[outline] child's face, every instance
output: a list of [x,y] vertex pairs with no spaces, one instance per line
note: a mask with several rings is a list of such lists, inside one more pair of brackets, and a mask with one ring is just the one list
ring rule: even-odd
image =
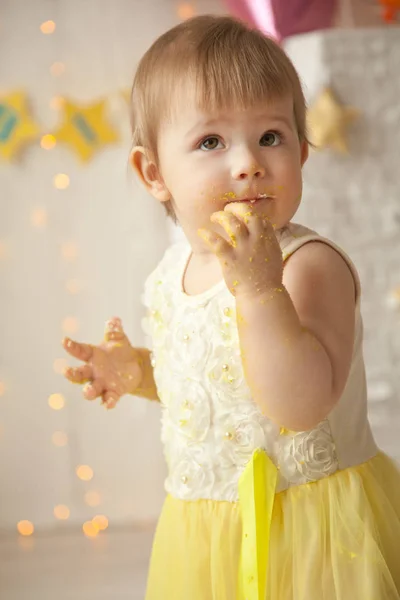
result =
[[301,169],[308,155],[307,143],[300,144],[295,124],[292,99],[288,97],[275,101],[263,106],[241,111],[228,111],[220,114],[208,115],[201,112],[188,101],[171,121],[163,125],[158,138],[159,166],[163,185],[172,199],[172,204],[179,222],[192,244],[199,246],[200,241],[196,230],[201,227],[210,228],[210,215],[216,211],[223,210],[228,202],[254,199],[260,194],[268,196],[254,203],[254,209],[267,215],[277,228],[281,228],[291,220],[299,205],[302,191],[302,178]]

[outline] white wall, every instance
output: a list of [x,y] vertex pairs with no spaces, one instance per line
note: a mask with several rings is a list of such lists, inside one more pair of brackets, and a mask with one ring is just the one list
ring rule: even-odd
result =
[[[0,239],[7,248],[7,256],[0,261],[0,333],[0,378],[6,389],[0,401],[0,529],[15,529],[17,521],[28,519],[38,528],[61,524],[53,516],[53,507],[63,503],[71,509],[70,523],[81,523],[99,513],[107,515],[111,523],[128,520],[144,521],[156,518],[163,498],[164,463],[159,440],[159,407],[140,399],[124,398],[116,410],[107,412],[97,404],[82,401],[79,388],[72,386],[53,370],[53,361],[64,356],[60,343],[63,336],[62,321],[67,315],[79,319],[78,339],[93,342],[101,340],[105,319],[120,314],[134,344],[143,345],[140,297],[144,280],[169,242],[163,210],[137,186],[127,167],[130,138],[128,113],[119,92],[131,86],[134,70],[141,55],[161,32],[178,22],[176,2],[161,0],[58,0],[3,0],[0,5],[0,93],[23,87],[31,98],[33,111],[45,134],[60,122],[48,103],[54,95],[66,95],[77,101],[88,102],[110,95],[109,117],[123,139],[117,146],[106,149],[87,166],[82,166],[70,150],[60,146],[48,152],[37,145],[30,147],[19,164],[0,163]],[[66,262],[61,255],[61,245],[72,240],[80,250],[76,260]],[[74,468],[81,463],[94,468],[94,480],[85,483],[77,478]],[[48,406],[48,396],[54,393],[65,394],[66,408],[57,412]],[[60,172],[70,175],[70,187],[62,192],[53,188],[53,176]],[[36,228],[31,225],[32,212],[39,208],[47,212],[47,227]],[[85,504],[84,493],[90,489],[101,493],[101,504],[94,509]],[[55,447],[51,439],[54,431],[65,431],[70,438],[67,447]],[[71,278],[80,280],[84,289],[76,296],[66,293],[65,284]],[[56,79],[50,75],[49,66],[55,61],[65,62],[65,75]],[[56,32],[46,36],[41,33],[39,24],[50,19],[56,21]],[[210,13],[216,5],[212,0],[197,3],[199,9]]]
[[365,330],[365,354],[369,385],[370,414],[376,436],[383,449],[400,460],[400,446],[398,432],[400,417],[400,380],[398,375],[400,360],[400,306],[396,308],[391,302],[392,293],[397,289],[400,294],[400,190],[399,167],[400,141],[400,28],[382,27],[377,28],[334,30],[302,36],[288,40],[286,47],[302,77],[308,102],[312,103],[322,86],[331,85],[340,102],[358,108],[361,117],[349,128],[348,137],[350,155],[342,156],[328,150],[312,152],[304,170],[305,189],[303,203],[296,218],[334,240],[347,250],[359,269],[363,290],[362,300]]

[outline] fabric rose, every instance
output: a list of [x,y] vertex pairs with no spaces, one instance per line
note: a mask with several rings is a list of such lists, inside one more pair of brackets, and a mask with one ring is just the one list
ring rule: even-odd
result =
[[240,469],[244,467],[250,459],[255,449],[260,448],[265,448],[266,444],[266,433],[263,428],[260,415],[256,408],[245,403],[242,405],[236,405],[234,411],[230,411],[219,415],[218,423],[215,426],[215,433],[217,444],[217,450],[218,460],[223,468],[228,468],[234,464]]
[[166,364],[172,373],[188,375],[192,373],[197,375],[201,374],[210,353],[211,346],[209,337],[204,334],[204,326],[203,319],[199,320],[197,312],[186,307],[185,313],[176,314],[172,322],[168,324],[169,333],[165,340]]
[[189,378],[184,379],[175,379],[164,393],[161,390],[161,398],[165,411],[164,420],[169,420],[175,431],[175,435],[182,436],[194,441],[200,441],[204,440],[209,430],[211,417],[210,397],[200,382],[194,381]]
[[283,476],[291,483],[305,483],[309,481],[315,481],[332,474],[338,470],[338,462],[335,449],[335,445],[332,437],[328,421],[322,421],[315,429],[305,432],[301,432],[282,436],[282,461],[280,465]]
[[178,497],[184,499],[193,499],[210,496],[215,480],[215,476],[213,468],[206,458],[206,456],[201,456],[200,448],[197,448],[197,452],[193,452],[189,455],[181,457],[177,464],[170,465],[170,473],[166,481],[165,489],[168,493],[172,493]]
[[251,402],[251,393],[249,388],[245,379],[240,352],[239,348],[218,346],[214,351],[207,364],[208,379],[210,384],[213,397],[217,402],[232,404],[239,400],[246,400]]

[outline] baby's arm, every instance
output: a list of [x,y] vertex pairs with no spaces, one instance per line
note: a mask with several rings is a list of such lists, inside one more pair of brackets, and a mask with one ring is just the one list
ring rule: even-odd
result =
[[110,409],[115,407],[121,396],[128,394],[136,396],[141,396],[150,400],[159,400],[150,358],[150,351],[145,348],[139,348],[133,347],[125,333],[120,319],[115,317],[107,322],[103,341],[97,345],[87,344],[74,341],[68,338],[63,339],[63,345],[66,351],[73,357],[85,363],[81,366],[65,369],[65,377],[73,383],[86,384],[83,390],[84,397],[88,400],[94,400],[101,396],[103,405]]
[[238,326],[245,374],[255,400],[265,414],[280,425],[292,430],[308,430],[327,416],[342,394],[350,368],[354,339],[355,311],[355,287],[353,277],[343,258],[331,246],[318,242],[305,245],[295,252],[285,265],[282,288],[262,290],[258,296],[237,296]]
[[150,351],[146,348],[138,348],[139,353],[140,357],[140,365],[142,369],[142,379],[139,387],[135,390],[134,394],[151,400],[159,401],[156,383],[155,384],[153,373],[153,368],[151,364]]
[[[146,348],[134,347],[134,360],[137,361],[141,371],[141,376],[139,385],[134,387],[134,389],[129,389],[128,393],[132,395],[139,396],[151,400],[159,401],[156,383],[155,383],[153,375],[153,368],[151,364],[151,352]],[[107,328],[105,334],[105,340],[110,342],[123,343],[130,343],[122,327],[123,326],[119,318],[114,321],[107,322],[112,324],[112,326]]]

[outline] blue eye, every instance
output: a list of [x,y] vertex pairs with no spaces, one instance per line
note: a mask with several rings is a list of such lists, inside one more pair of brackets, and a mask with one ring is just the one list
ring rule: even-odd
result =
[[267,131],[269,132],[264,133],[260,140],[260,145],[268,147],[275,146],[279,145],[281,142],[281,135],[276,132],[271,131]]
[[219,138],[215,136],[211,136],[209,137],[204,139],[201,143],[199,147],[203,150],[209,151],[218,148],[218,145],[220,142]]

